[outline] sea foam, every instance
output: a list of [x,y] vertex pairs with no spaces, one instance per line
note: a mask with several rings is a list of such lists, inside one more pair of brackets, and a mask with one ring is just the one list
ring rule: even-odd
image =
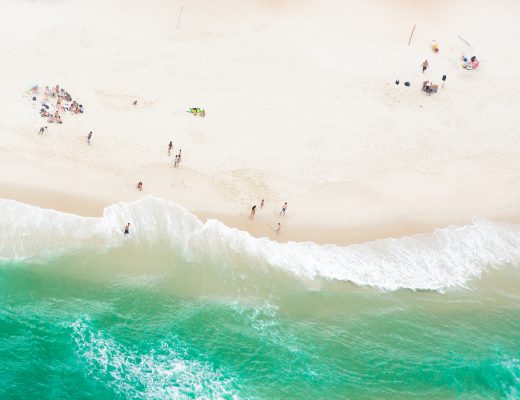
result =
[[109,386],[124,398],[140,399],[144,400],[153,399],[191,399],[195,397],[199,399],[238,399],[235,392],[236,386],[233,380],[207,362],[190,359],[186,353],[186,347],[180,339],[173,337],[166,338],[148,353],[141,354],[120,344],[103,332],[94,328],[91,319],[87,316],[71,323],[72,336],[76,345],[76,353],[86,367],[86,373],[95,379]]
[[[464,287],[470,280],[478,278],[485,270],[520,263],[520,226],[506,223],[495,223],[480,219],[466,226],[437,229],[433,233],[397,238],[392,238],[348,246],[320,245],[310,242],[295,242],[281,243],[264,238],[254,238],[246,232],[231,228],[214,219],[203,223],[181,206],[149,195],[131,203],[117,203],[106,208],[101,218],[82,217],[27,205],[10,200],[0,200],[0,259],[29,259],[33,261],[85,248],[100,252],[125,245],[166,246],[188,262],[202,257],[230,263],[239,259],[252,267],[259,265],[280,270],[308,279],[332,279],[389,290],[406,289],[443,291],[455,287]],[[131,235],[122,235],[122,226],[131,221]]]

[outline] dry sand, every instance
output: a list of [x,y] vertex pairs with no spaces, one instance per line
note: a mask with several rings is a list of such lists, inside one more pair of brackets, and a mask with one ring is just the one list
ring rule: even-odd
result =
[[[520,87],[519,55],[514,52],[520,29],[515,20],[520,11],[518,1],[431,1],[242,1],[93,1],[89,2],[0,0],[4,22],[0,26],[0,196],[83,215],[99,215],[103,206],[150,194],[180,203],[202,218],[216,218],[258,236],[273,236],[271,228],[282,219],[283,230],[277,239],[345,243],[424,231],[481,217],[496,220],[519,221],[520,187],[520,143],[518,139]],[[42,86],[60,84],[85,106],[84,115],[65,115],[63,125],[47,124],[23,92],[34,82]],[[443,73],[448,76],[446,87],[430,98],[419,90],[424,79],[439,83]],[[476,71],[464,71],[459,64],[461,52],[484,59]],[[183,154],[182,168],[174,169],[166,149],[170,139]],[[266,203],[253,222],[248,219],[250,207],[265,197]],[[184,111],[189,106],[205,107],[206,118],[193,117]],[[278,213],[282,202],[289,201],[287,216],[280,219]],[[432,38],[438,41],[441,53],[435,55],[430,48]],[[92,146],[87,146],[84,138],[91,129],[94,133]],[[431,68],[423,75],[419,67],[428,58]],[[139,179],[145,184],[143,194],[134,189]],[[50,127],[44,136],[36,134],[42,124]],[[410,47],[407,43],[413,25],[417,25]],[[177,29],[181,5],[184,9]],[[410,80],[410,89],[401,84]]]

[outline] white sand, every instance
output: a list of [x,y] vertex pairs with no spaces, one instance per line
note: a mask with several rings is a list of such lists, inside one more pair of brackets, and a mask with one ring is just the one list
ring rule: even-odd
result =
[[[374,237],[402,233],[404,225],[423,229],[467,222],[476,217],[516,220],[520,215],[520,139],[520,78],[518,46],[520,2],[512,1],[357,1],[136,1],[38,1],[0,0],[2,19],[0,26],[0,196],[13,195],[1,186],[32,188],[36,197],[41,189],[95,198],[103,204],[136,198],[135,184],[142,179],[146,193],[174,200],[202,216],[228,218],[229,223],[265,235],[276,222],[280,204],[290,202],[281,238],[317,240],[329,228],[341,237],[361,238],[360,232],[372,232]],[[65,115],[63,125],[47,124],[23,94],[33,81],[42,86],[60,84],[86,107],[83,115]],[[430,98],[419,90],[426,78],[440,84],[443,73],[447,75],[446,87]],[[165,152],[170,139],[184,154],[180,170],[173,169]],[[479,69],[465,72],[460,65],[461,52],[483,59]],[[246,220],[251,206],[263,198],[267,207],[258,213],[260,229]],[[206,118],[193,117],[184,111],[188,106],[203,106],[207,112]],[[424,59],[430,60],[430,69],[423,75],[419,67]],[[440,54],[432,54],[431,39],[439,41]],[[87,146],[83,138],[92,129],[93,145]],[[50,127],[43,137],[36,135],[42,124]],[[406,44],[413,25],[417,25],[410,47]],[[176,28],[180,7],[184,6],[180,26]],[[407,79],[413,84],[409,89],[402,85]],[[137,108],[130,103],[138,98]],[[470,48],[458,36],[472,44]]]

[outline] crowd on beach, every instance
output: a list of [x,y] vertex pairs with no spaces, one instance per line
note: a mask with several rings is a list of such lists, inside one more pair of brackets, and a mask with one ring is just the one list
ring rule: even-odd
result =
[[[174,168],[178,168],[182,160],[182,149],[179,149],[178,153],[174,155],[172,160]],[[288,204],[286,201],[281,207],[279,214],[280,217],[285,217],[288,206]],[[167,146],[167,151],[168,157],[172,157],[173,147],[173,141],[170,141]],[[249,217],[252,221],[256,214],[257,208],[256,204],[252,206]],[[136,190],[140,192],[144,191],[144,186],[142,181],[138,181],[136,185]],[[278,236],[281,228],[281,223],[277,222],[273,230]],[[130,233],[130,222],[128,222],[123,229],[124,234],[126,235]],[[260,205],[260,209],[263,209],[265,204],[265,199],[261,199]]]
[[[42,117],[47,118],[47,122],[52,123],[62,123],[61,113],[80,114],[84,112],[83,106],[73,99],[69,93],[58,85],[51,87],[46,86],[40,101],[41,106],[40,113]],[[479,67],[480,61],[474,56],[468,58],[463,54],[461,58],[463,62],[461,67],[467,70],[474,70]],[[422,90],[429,95],[438,91],[438,85],[426,79],[422,85]],[[205,117],[206,114],[204,108],[194,107],[190,107],[186,111],[195,116]],[[179,168],[182,160],[182,151],[180,148],[178,153],[173,156],[172,162],[174,168]],[[39,85],[34,85],[29,91],[33,101],[36,102],[40,93]],[[423,74],[430,68],[430,64],[428,60],[424,60],[421,64],[421,68]],[[285,202],[280,208],[279,217],[284,217],[289,203]],[[257,211],[257,205],[255,204],[251,207],[249,218],[253,220]],[[168,157],[171,157],[173,152],[173,141],[169,141],[167,148]],[[432,46],[433,53],[439,53],[439,45],[435,40]],[[124,234],[130,234],[130,222],[128,222],[123,229]],[[280,231],[281,227],[281,223],[277,222],[273,230],[277,235]],[[142,181],[139,181],[136,186],[137,191],[143,191],[144,186]],[[86,138],[87,143],[90,145],[93,133],[90,131]],[[47,129],[47,126],[40,127],[39,134],[42,136]],[[263,209],[265,205],[265,198],[260,201],[260,209]],[[447,77],[444,73],[442,76],[442,88],[447,78]],[[403,83],[407,88],[412,85],[407,81]],[[137,106],[137,99],[131,104]],[[399,85],[400,81],[396,79],[395,84]]]
[[[461,57],[462,64],[461,65],[463,69],[468,70],[474,70],[479,67],[480,63],[476,56],[468,57],[463,53]],[[438,84],[428,80],[422,82],[422,91],[429,95],[437,93],[439,87]],[[421,64],[422,73],[424,74],[430,67],[430,64],[428,60],[424,60]],[[431,47],[434,53],[439,53],[440,51],[438,43],[434,40]],[[442,88],[447,80],[447,75],[443,74],[441,80],[442,78]],[[410,87],[411,85],[410,81],[405,81],[404,84],[406,87]],[[398,78],[395,82],[396,86],[400,84],[400,81]]]
[[[179,149],[178,153],[174,155],[172,160],[174,168],[178,168],[182,160],[182,149]],[[253,220],[256,214],[257,207],[255,203],[251,209],[251,211],[249,215],[249,219]],[[287,210],[287,201],[281,207],[279,215],[280,217],[284,217]],[[171,157],[173,150],[173,141],[170,140],[167,147],[168,157]],[[135,187],[137,191],[142,192],[144,189],[143,181],[139,181]],[[273,230],[277,236],[278,235],[282,226],[280,222],[277,222]],[[123,229],[124,234],[126,235],[130,233],[130,222],[128,222]],[[265,204],[265,198],[260,203],[260,209],[263,209]]]
[[66,113],[77,114],[81,114],[84,112],[83,105],[74,100],[68,91],[58,85],[52,86],[50,89],[47,85],[41,94],[41,88],[37,85],[33,85],[28,92],[33,102],[40,102],[40,108],[39,112],[41,117],[46,119],[48,123],[56,123],[61,124],[63,123],[62,114]]

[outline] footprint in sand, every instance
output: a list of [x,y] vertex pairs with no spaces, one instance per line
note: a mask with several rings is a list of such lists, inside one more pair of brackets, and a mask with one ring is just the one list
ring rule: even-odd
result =
[[[148,101],[143,98],[139,96],[125,95],[112,94],[100,91],[96,91],[96,93],[99,97],[104,105],[109,108],[115,109],[119,109],[146,108],[150,107],[154,104],[152,101]],[[133,103],[137,101],[136,105]]]

